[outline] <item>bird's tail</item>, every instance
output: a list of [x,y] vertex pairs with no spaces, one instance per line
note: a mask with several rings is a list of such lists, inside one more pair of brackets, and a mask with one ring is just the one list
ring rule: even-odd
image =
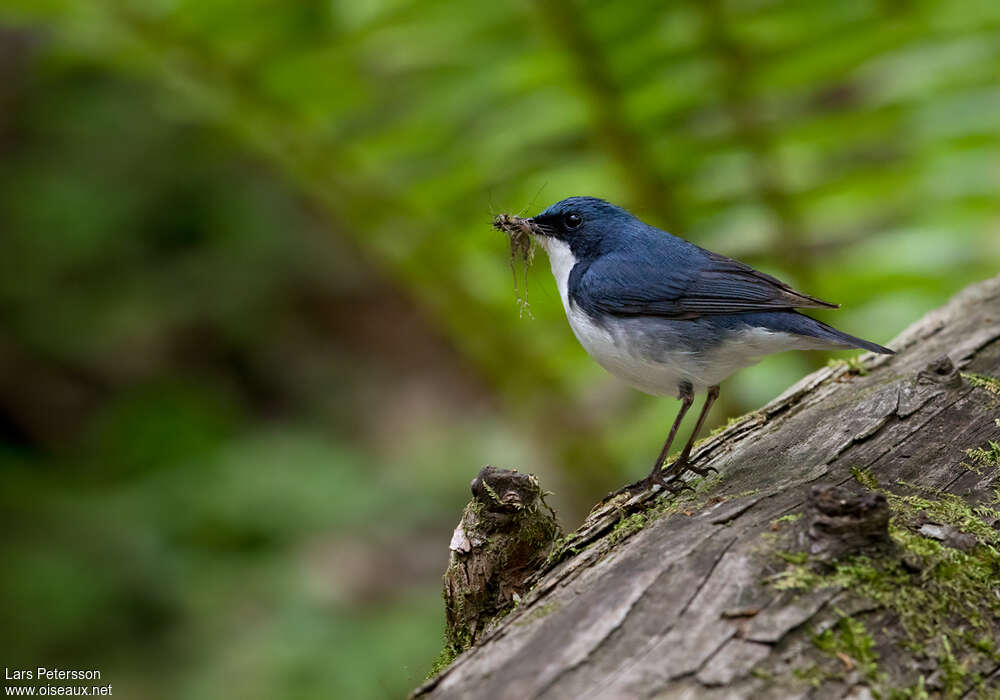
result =
[[809,319],[815,326],[810,329],[811,333],[815,337],[829,340],[839,345],[846,347],[863,349],[880,354],[895,354],[895,351],[877,344],[843,332],[811,317],[800,314],[799,315]]

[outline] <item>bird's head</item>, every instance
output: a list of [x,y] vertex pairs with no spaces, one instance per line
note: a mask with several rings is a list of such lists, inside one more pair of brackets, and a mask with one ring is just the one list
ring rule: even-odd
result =
[[497,228],[510,231],[515,230],[533,235],[543,247],[549,249],[547,243],[553,239],[567,244],[577,260],[595,256],[614,244],[615,240],[633,226],[641,223],[625,210],[598,198],[582,196],[575,196],[557,202],[532,218],[523,218],[507,215],[500,215],[494,223]]

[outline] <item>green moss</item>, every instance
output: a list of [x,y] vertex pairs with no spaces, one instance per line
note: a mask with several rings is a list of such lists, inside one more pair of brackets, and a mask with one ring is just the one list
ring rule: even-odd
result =
[[[780,589],[806,590],[828,587],[842,588],[871,601],[879,608],[891,610],[898,619],[905,637],[898,642],[912,652],[922,652],[935,659],[950,689],[966,689],[979,680],[966,669],[984,660],[1000,661],[992,643],[1000,610],[995,594],[997,577],[1000,573],[1000,555],[991,547],[981,554],[972,555],[944,547],[938,542],[907,533],[896,533],[895,538],[920,558],[920,573],[911,573],[894,561],[875,561],[859,558],[839,564],[832,573],[818,573],[803,563],[789,567],[774,584]],[[877,686],[885,681],[879,675],[872,641],[859,620],[845,617],[834,627],[813,640],[823,652],[843,652],[862,668],[867,678]]]
[[969,680],[973,687],[982,687],[982,678],[980,674],[970,674],[966,663],[956,658],[952,651],[950,643],[947,637],[941,637],[941,644],[942,651],[940,667],[945,697],[962,697],[965,693]]
[[550,546],[561,535],[561,530],[555,518],[554,512],[549,515],[537,510],[526,512],[522,517],[521,524],[517,533],[519,541],[528,544],[533,549],[544,549]]
[[772,527],[776,527],[783,523],[791,523],[795,522],[800,519],[804,515],[801,513],[791,513],[779,517],[771,521]]
[[861,621],[839,613],[842,615],[836,624],[813,638],[814,645],[822,651],[841,660],[846,656],[864,675],[870,681],[878,681],[878,655],[875,650],[875,642]]
[[995,469],[1000,468],[1000,442],[996,441],[989,441],[986,447],[979,447],[970,449],[966,451],[967,456],[973,461],[972,469],[978,473],[982,474],[984,468],[990,468]]
[[629,537],[645,527],[649,519],[645,512],[638,512],[618,521],[608,538],[609,543],[613,545]]
[[777,555],[789,563],[796,564],[803,564],[807,563],[809,556],[807,552],[801,551],[778,551]]
[[[893,514],[889,534],[897,546],[897,553],[874,559],[860,556],[836,563],[832,569],[817,569],[804,553],[777,553],[791,565],[769,581],[779,590],[842,589],[870,602],[875,609],[891,612],[898,621],[901,637],[892,639],[906,650],[932,657],[938,666],[945,697],[955,697],[982,685],[982,679],[969,669],[983,662],[1000,662],[994,639],[1000,634],[1000,598],[997,591],[1000,578],[1000,537],[990,522],[1000,514],[998,498],[985,505],[973,506],[953,494],[902,484],[918,493],[902,495],[883,490]],[[872,637],[860,619],[843,616],[834,627],[813,638],[818,649],[829,654],[846,654],[864,673],[877,697],[908,698],[928,697],[922,681],[907,688],[886,688],[886,677],[879,670]],[[976,536],[980,544],[974,551],[961,551],[915,533],[919,523],[927,520],[942,523]],[[873,489],[878,485],[869,472],[854,469],[855,479]]]
[[567,557],[577,555],[581,550],[574,542],[573,533],[556,539],[550,552],[542,568],[546,569],[558,563]]
[[859,376],[865,376],[871,373],[869,369],[860,358],[855,356],[845,359],[830,359],[827,364],[828,367],[837,368],[846,368],[848,374]]
[[1000,379],[987,375],[972,373],[963,373],[960,375],[975,387],[985,390],[995,395],[1000,396]]
[[851,474],[859,484],[870,490],[879,490],[879,483],[870,470],[863,470],[857,467],[851,467]]
[[832,678],[837,676],[815,664],[810,664],[804,667],[793,669],[792,674],[794,678],[815,688],[820,687],[823,683]]
[[891,700],[930,700],[931,697],[926,688],[926,681],[925,676],[921,675],[915,685],[902,688],[890,688],[887,697]]
[[957,495],[901,481],[897,484],[916,490],[918,493],[902,496],[885,491],[891,509],[905,520],[909,517],[914,519],[918,512],[933,522],[950,525],[964,532],[974,534],[980,541],[990,544],[1000,544],[1000,533],[988,520],[1000,519],[1000,503],[996,497],[989,503],[973,506]]

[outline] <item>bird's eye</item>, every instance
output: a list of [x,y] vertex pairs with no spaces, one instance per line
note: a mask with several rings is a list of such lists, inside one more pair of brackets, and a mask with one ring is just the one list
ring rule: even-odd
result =
[[582,225],[583,221],[582,217],[578,214],[574,212],[570,212],[565,215],[563,220],[565,228],[568,230],[573,230],[577,229]]

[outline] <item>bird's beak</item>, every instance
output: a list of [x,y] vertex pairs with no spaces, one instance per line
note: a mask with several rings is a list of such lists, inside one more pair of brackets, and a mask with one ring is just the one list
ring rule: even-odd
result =
[[494,228],[509,234],[518,235],[536,235],[540,236],[547,235],[543,227],[538,224],[533,218],[524,218],[517,216],[506,214],[499,214],[494,220],[493,224]]

